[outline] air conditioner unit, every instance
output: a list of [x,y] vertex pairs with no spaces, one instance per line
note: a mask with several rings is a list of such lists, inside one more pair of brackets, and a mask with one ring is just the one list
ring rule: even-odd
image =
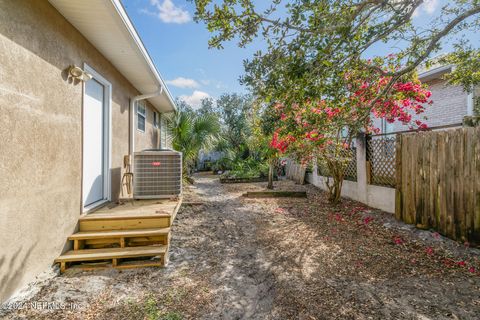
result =
[[134,199],[154,199],[175,197],[181,195],[182,191],[182,153],[171,150],[152,149],[134,153]]

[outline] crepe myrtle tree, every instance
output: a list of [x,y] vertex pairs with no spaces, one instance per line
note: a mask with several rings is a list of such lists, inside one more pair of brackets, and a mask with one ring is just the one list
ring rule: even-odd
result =
[[[238,41],[238,45],[242,47],[257,39],[262,39],[266,45],[264,50],[257,52],[253,58],[245,62],[246,72],[243,82],[254,87],[253,92],[265,99],[275,101],[287,92],[298,92],[298,96],[309,95],[322,90],[318,83],[331,81],[335,77],[361,65],[368,68],[389,80],[383,91],[377,93],[378,96],[386,94],[391,88],[397,82],[442,49],[442,44],[448,41],[456,45],[456,49],[450,56],[452,61],[460,64],[474,59],[478,62],[479,46],[464,38],[462,32],[467,30],[476,31],[480,25],[480,0],[449,0],[433,16],[425,17],[422,24],[414,23],[415,13],[426,0],[274,0],[270,1],[238,0],[192,0],[196,6],[195,19],[206,23],[208,30],[213,34],[208,44],[214,48],[222,48],[225,41]],[[386,70],[376,65],[365,64],[365,52],[380,43],[401,44],[401,48],[395,52],[402,61],[402,67],[394,70]],[[457,73],[456,77],[450,78],[457,83],[465,83],[457,77],[468,76],[468,73]]]
[[[348,71],[342,77],[343,87],[338,89],[342,92],[342,96],[326,96],[322,98],[309,98],[302,101],[285,103],[278,101],[274,107],[280,119],[274,132],[270,145],[281,153],[292,155],[304,164],[315,158],[318,162],[325,165],[332,180],[326,178],[326,184],[329,191],[329,201],[333,203],[339,202],[346,167],[351,160],[351,147],[353,138],[361,131],[372,132],[378,132],[379,129],[373,126],[372,118],[382,118],[391,123],[397,121],[417,129],[426,129],[427,125],[412,114],[419,115],[424,112],[426,105],[433,103],[430,99],[431,93],[418,79],[414,73],[403,76],[391,85],[391,89],[385,94],[379,95],[391,82],[390,76],[383,76],[368,67]],[[365,65],[374,65],[387,72],[400,68],[393,55],[383,59],[378,58],[373,61],[365,61]]]
[[252,134],[249,141],[251,150],[254,150],[257,154],[257,158],[268,163],[269,167],[267,189],[273,189],[274,172],[279,159],[280,151],[270,143],[273,137],[277,122],[280,120],[280,116],[276,110],[271,105],[267,104],[260,100],[258,100],[253,104],[252,123]]

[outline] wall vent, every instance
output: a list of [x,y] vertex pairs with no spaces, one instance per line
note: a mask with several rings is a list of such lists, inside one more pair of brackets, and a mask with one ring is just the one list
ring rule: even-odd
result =
[[134,199],[149,199],[168,198],[178,196],[182,193],[182,154],[176,151],[152,149],[134,153]]

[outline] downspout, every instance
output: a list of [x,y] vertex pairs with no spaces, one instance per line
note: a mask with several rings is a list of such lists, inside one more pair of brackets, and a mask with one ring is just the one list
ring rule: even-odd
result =
[[139,101],[147,99],[161,95],[163,92],[163,85],[162,87],[161,85],[159,90],[153,93],[146,94],[133,97],[130,101],[130,125],[129,146],[130,144],[129,154],[132,160],[131,160],[133,163],[133,155],[135,151],[135,104]]
[[139,101],[147,99],[161,95],[163,92],[163,86],[160,86],[159,90],[153,93],[141,95],[133,97],[130,101],[130,116],[129,145],[129,155],[124,158],[124,166],[126,171],[122,178],[122,182],[121,191],[123,197],[123,188],[125,184],[127,191],[127,195],[131,195],[133,190],[134,159],[135,143],[135,104]]

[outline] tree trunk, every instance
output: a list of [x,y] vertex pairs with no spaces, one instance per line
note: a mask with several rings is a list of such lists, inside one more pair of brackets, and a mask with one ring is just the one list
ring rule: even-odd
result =
[[339,203],[341,199],[341,194],[343,179],[339,177],[335,177],[334,175],[333,179],[333,183],[332,188],[329,189],[329,197],[328,199],[330,203],[335,204]]
[[327,165],[330,174],[332,178],[332,184],[330,184],[330,178],[327,178],[326,183],[329,193],[328,201],[333,204],[339,203],[341,199],[341,193],[344,177],[345,167],[340,163],[336,161],[327,161]]
[[269,163],[268,181],[267,189],[274,189],[273,183],[274,171],[274,163],[275,162],[271,161]]

